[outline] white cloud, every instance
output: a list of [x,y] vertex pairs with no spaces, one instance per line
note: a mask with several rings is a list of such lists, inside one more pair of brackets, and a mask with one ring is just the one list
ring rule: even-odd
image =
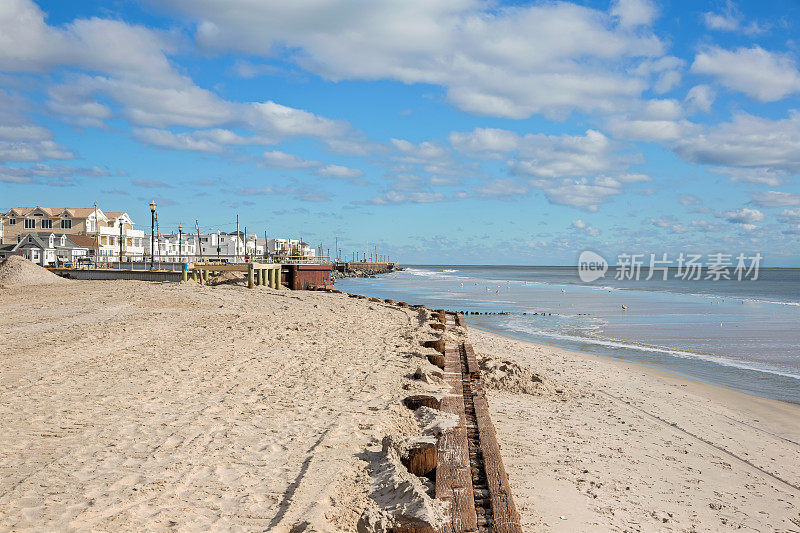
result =
[[366,203],[377,205],[401,204],[410,203],[435,203],[444,201],[447,199],[442,193],[434,192],[407,192],[389,191],[383,195],[375,197]]
[[705,12],[703,15],[703,20],[707,28],[711,30],[738,32],[744,33],[748,35],[755,35],[764,31],[755,20],[745,24],[743,16],[738,9],[735,3],[729,0],[721,12]]
[[305,159],[296,155],[275,150],[277,151],[269,151],[264,153],[263,157],[267,166],[277,168],[292,169],[309,168],[321,165],[321,163],[317,161]]
[[715,46],[697,54],[691,68],[694,73],[711,75],[727,88],[741,92],[762,102],[770,102],[780,100],[792,94],[800,91],[800,76],[795,61],[786,54],[769,52],[756,45],[751,48],[740,48],[730,51]]
[[760,211],[756,209],[742,208],[741,209],[728,211],[717,214],[718,217],[726,219],[728,222],[740,224],[751,224],[763,221],[764,219],[764,214]]
[[719,167],[711,169],[711,172],[728,175],[731,181],[738,182],[776,186],[780,185],[788,179],[787,172],[765,168],[745,168]]
[[633,27],[650,25],[655,19],[657,15],[657,10],[655,4],[649,0],[614,0],[611,10],[612,15],[619,18],[621,25],[625,27]]
[[620,161],[612,155],[613,143],[607,136],[595,130],[587,130],[585,136],[551,136],[540,134],[529,134],[524,136],[518,150],[518,157],[511,165],[513,173],[523,176],[531,176],[537,178],[557,178],[579,176],[597,173],[621,167]]
[[506,152],[514,151],[518,148],[520,141],[520,136],[514,132],[506,130],[493,128],[476,128],[470,132],[452,132],[449,137],[450,142],[455,149],[475,157],[498,158],[502,157]]
[[756,205],[763,207],[782,207],[800,205],[800,194],[790,193],[770,190],[752,193],[751,197]]
[[693,163],[719,165],[727,167],[760,168],[791,173],[800,173],[800,113],[791,110],[787,119],[772,120],[741,113],[734,115],[732,121],[698,130],[695,134],[687,136],[675,143],[674,150],[682,158]]
[[221,129],[200,130],[183,133],[173,133],[168,130],[149,128],[135,128],[132,133],[139,140],[145,143],[164,148],[214,153],[222,151],[226,145],[254,145],[273,144],[271,140],[255,137],[243,137],[229,130]]
[[267,0],[255,3],[249,0],[229,0],[223,10],[213,0],[169,0],[158,4],[179,9],[197,21],[197,42],[219,50],[234,48],[255,55],[271,56],[286,50],[297,50],[289,56],[305,68],[329,79],[391,79],[409,83],[428,83],[446,87],[448,99],[462,109],[481,114],[520,118],[536,113],[562,115],[574,109],[607,111],[621,108],[647,88],[648,81],[620,67],[662,55],[664,44],[649,30],[655,13],[651,2],[628,0],[617,2],[610,13],[565,2],[534,5],[496,7],[470,0],[411,0],[400,3],[384,0],[356,4],[345,0],[317,0],[311,10],[307,4]]
[[692,111],[698,111],[709,112],[716,96],[714,91],[709,85],[696,85],[688,91],[684,101],[687,110]]
[[588,224],[581,219],[576,220],[572,221],[571,227],[575,228],[589,235],[594,237],[598,236],[601,232],[598,228],[593,227]]
[[800,209],[784,209],[778,217],[778,221],[785,223],[800,223]]
[[344,179],[349,179],[351,180],[363,177],[364,173],[362,170],[338,165],[330,164],[321,168],[316,172],[319,176],[326,177]]

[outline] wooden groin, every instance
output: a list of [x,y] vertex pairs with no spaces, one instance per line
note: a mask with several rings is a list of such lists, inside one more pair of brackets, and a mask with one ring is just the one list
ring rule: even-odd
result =
[[[459,421],[456,427],[445,431],[439,439],[435,492],[436,497],[449,502],[449,520],[439,531],[443,533],[453,533],[479,531],[493,531],[507,533],[522,532],[519,515],[515,506],[491,418],[479,367],[472,346],[466,342],[456,346],[444,348],[444,378],[452,390],[441,399],[440,409],[457,416]],[[448,323],[464,325],[463,315],[447,313]]]

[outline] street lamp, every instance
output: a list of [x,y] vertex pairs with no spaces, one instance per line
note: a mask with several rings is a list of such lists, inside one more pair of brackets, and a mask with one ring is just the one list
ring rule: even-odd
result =
[[178,251],[179,253],[179,263],[182,263],[182,225],[179,224],[179,229],[178,227],[179,233],[179,247]]
[[154,270],[154,246],[155,240],[154,235],[155,219],[155,215],[156,203],[152,200],[150,204],[151,216],[151,270]]

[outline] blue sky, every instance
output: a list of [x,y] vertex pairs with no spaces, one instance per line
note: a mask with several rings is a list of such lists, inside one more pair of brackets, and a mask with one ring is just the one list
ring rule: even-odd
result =
[[236,214],[251,233],[298,237],[330,249],[338,236],[343,254],[374,249],[407,263],[573,264],[580,251],[589,248],[610,256],[621,253],[762,253],[768,266],[800,266],[800,69],[800,5],[797,1],[751,2],[652,2],[645,0],[573,2],[482,2],[471,0],[346,1],[188,0],[81,2],[6,0],[0,4],[0,210],[16,206],[91,206],[128,211],[140,229],[149,229],[148,202],[156,199],[162,232],[199,221],[202,230],[234,230]]

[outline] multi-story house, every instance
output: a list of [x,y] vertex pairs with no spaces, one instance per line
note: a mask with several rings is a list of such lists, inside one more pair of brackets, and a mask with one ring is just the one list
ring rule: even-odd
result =
[[143,243],[144,231],[133,229],[134,224],[126,212],[107,212],[94,208],[51,208],[38,206],[36,207],[13,207],[4,213],[0,213],[0,244],[18,244],[29,233],[43,233],[59,235],[79,235],[95,237],[95,249],[90,252],[99,261],[118,261],[121,249],[124,260],[142,260],[144,253]]
[[[194,261],[198,258],[197,249],[197,235],[173,233],[155,235],[153,244],[155,260],[179,262],[187,262]],[[149,236],[144,239],[144,252],[149,261],[151,253],[151,239]]]

